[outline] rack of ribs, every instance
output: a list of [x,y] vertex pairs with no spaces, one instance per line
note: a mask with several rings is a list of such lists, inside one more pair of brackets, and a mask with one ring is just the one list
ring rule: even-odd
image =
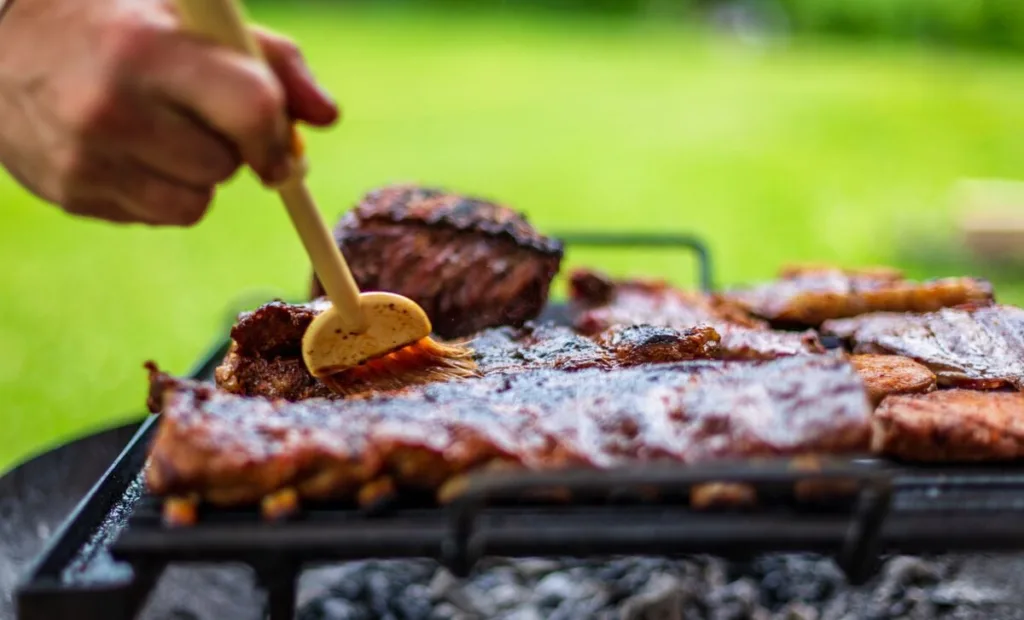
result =
[[[710,358],[717,353],[719,334],[709,326],[696,326],[680,329],[642,325],[618,326],[596,334],[591,338],[580,335],[565,327],[528,323],[524,326],[488,329],[476,334],[470,341],[479,375],[545,368],[570,370],[594,367],[604,369],[651,363],[663,363]],[[311,398],[338,398],[337,394],[311,375],[306,368],[301,356],[301,338],[312,319],[330,305],[323,300],[302,304],[272,302],[241,315],[231,331],[232,344],[224,360],[215,372],[217,387],[233,394],[285,399],[293,401]],[[412,374],[413,379],[377,374],[368,369],[366,373],[347,376],[345,390],[347,398],[406,389],[420,383],[431,382],[430,378]]]
[[[355,279],[362,290],[395,292],[413,300],[425,310],[437,334],[445,338],[460,338],[490,327],[521,324],[538,316],[548,299],[550,285],[560,266],[564,250],[561,242],[538,233],[522,214],[501,205],[477,198],[415,185],[395,185],[369,192],[354,209],[344,215],[334,229],[335,240],[349,264]],[[311,292],[312,299],[325,295],[321,285],[314,276]]]
[[589,270],[577,270],[570,275],[570,297],[573,307],[573,326],[583,334],[595,334],[614,326],[644,324],[681,328],[702,324],[712,326],[720,334],[719,358],[729,360],[765,360],[786,356],[823,353],[824,349],[813,331],[797,333],[771,330],[765,322],[754,318],[741,307],[717,296],[677,289],[662,281],[650,280],[614,280],[603,274]]
[[725,297],[755,315],[774,322],[815,327],[827,320],[854,316],[874,312],[927,312],[967,303],[987,303],[993,301],[993,288],[989,282],[974,278],[958,277],[919,282],[905,280],[903,272],[888,268],[861,269],[857,270],[825,266],[806,266],[784,268],[775,281],[727,293]]
[[296,402],[230,394],[207,385],[171,378],[151,365],[150,409],[161,414],[146,475],[149,488],[159,495],[197,498],[218,505],[252,504],[284,492],[307,498],[367,497],[365,490],[389,487],[437,490],[455,475],[498,464],[535,470],[568,467],[606,468],[629,463],[668,461],[694,464],[719,459],[788,455],[862,453],[868,449],[871,410],[860,378],[842,356],[825,354],[756,362],[695,361],[626,368],[583,368],[570,372],[548,368],[499,373],[473,380],[431,384],[400,392],[350,400],[312,399]]
[[941,309],[935,312],[919,314],[875,313],[853,318],[828,321],[822,325],[822,332],[847,340],[856,353],[883,353],[907,356],[926,366],[936,374],[940,385],[974,389],[989,389],[1012,388],[1024,391],[1024,310],[1008,305],[967,306]]

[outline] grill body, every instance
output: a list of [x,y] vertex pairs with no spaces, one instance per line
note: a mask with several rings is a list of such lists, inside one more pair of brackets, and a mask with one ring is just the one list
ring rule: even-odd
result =
[[[197,526],[167,529],[160,520],[160,500],[146,495],[142,479],[146,449],[159,417],[146,417],[119,456],[68,517],[27,572],[16,593],[19,619],[34,620],[67,618],[115,620],[134,616],[167,566],[180,563],[243,563],[251,566],[266,593],[270,618],[291,618],[294,613],[296,580],[303,569],[325,562],[372,558],[433,558],[461,576],[485,555],[506,557],[707,554],[744,560],[763,553],[798,551],[834,556],[852,584],[861,583],[872,575],[880,557],[888,552],[915,553],[1024,550],[1024,469],[1018,466],[949,465],[929,466],[899,464],[871,458],[836,460],[813,472],[795,471],[787,462],[729,463],[687,468],[636,467],[607,471],[544,472],[474,478],[460,499],[446,508],[411,502],[367,510],[340,504],[308,505],[297,518],[281,523],[263,523],[255,510],[226,510],[202,513]],[[561,234],[570,250],[582,246],[679,250],[694,254],[699,286],[712,291],[710,255],[699,240],[683,236]],[[756,509],[722,512],[693,511],[688,505],[688,489],[695,484],[730,481],[748,483],[758,489],[759,504]],[[791,495],[795,482],[819,479],[844,480],[851,491],[827,502],[803,503]],[[519,501],[525,492],[554,487],[569,489],[573,503],[552,505]],[[226,352],[228,342],[222,339],[199,361],[190,377],[207,380]],[[640,487],[659,489],[657,502],[638,500],[627,491]],[[565,307],[552,304],[543,318],[557,322],[565,320]]]

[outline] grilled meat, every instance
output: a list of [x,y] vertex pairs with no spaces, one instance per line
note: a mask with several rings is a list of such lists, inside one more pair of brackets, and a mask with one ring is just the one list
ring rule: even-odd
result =
[[850,317],[876,311],[907,312],[927,312],[971,302],[992,302],[993,290],[987,281],[970,278],[951,278],[920,282],[905,281],[902,272],[887,268],[848,270],[832,267],[815,266],[802,268],[793,267],[782,270],[778,280],[742,290],[727,293],[726,297],[756,315],[775,322],[808,326],[816,326],[829,319]]
[[319,299],[303,304],[289,304],[278,300],[265,304],[254,310],[240,314],[230,333],[231,338],[241,355],[258,354],[265,357],[301,355],[301,343],[304,333],[314,318],[331,307],[330,302],[325,299]]
[[300,355],[266,357],[256,354],[241,354],[237,343],[233,343],[223,361],[215,370],[215,380],[218,387],[226,392],[243,395],[254,395],[291,400],[302,400],[310,398],[337,398],[339,395],[318,379],[309,373],[304,361]]
[[593,270],[577,269],[570,274],[570,298],[578,311],[574,321],[578,329],[584,333],[594,333],[615,325],[645,324],[669,326],[691,326],[701,323],[721,323],[752,328],[764,328],[768,324],[752,317],[739,306],[710,295],[673,288],[667,282],[658,280],[614,280],[605,274]]
[[794,333],[770,330],[765,322],[753,318],[737,305],[714,296],[674,289],[665,282],[636,280],[615,281],[594,271],[578,270],[570,276],[570,295],[573,305],[573,325],[583,334],[594,334],[614,326],[641,324],[683,328],[704,324],[712,327],[721,335],[718,358],[730,360],[764,360],[787,356],[825,352],[814,332]]
[[705,325],[682,329],[645,325],[614,326],[597,334],[593,339],[614,357],[616,367],[628,367],[651,363],[663,363],[710,358],[716,354],[721,339],[714,329]]
[[475,380],[421,386],[403,393],[344,401],[315,399],[295,403],[227,394],[206,385],[173,379],[151,367],[150,409],[163,413],[152,446],[147,481],[152,491],[162,495],[193,495],[217,504],[251,503],[292,487],[303,497],[354,496],[363,486],[386,477],[398,486],[437,489],[454,475],[495,463],[537,469],[571,466],[606,467],[629,462],[666,460],[693,463],[723,458],[863,451],[868,446],[870,411],[861,380],[845,360],[829,355],[796,357],[761,363],[691,362],[608,370],[592,368],[569,372],[547,369],[497,374]]
[[[569,328],[529,323],[519,328],[508,327],[484,330],[470,341],[479,374],[518,372],[525,369],[548,368],[571,370],[592,367],[607,368],[710,358],[717,349],[719,337],[713,328],[702,326],[681,330],[640,325],[609,329],[591,339],[575,333]],[[301,357],[301,338],[312,319],[330,305],[324,302],[294,305],[272,302],[241,316],[231,332],[233,343],[225,359],[214,373],[218,387],[234,394],[300,400],[317,397],[334,398],[338,395],[309,373]],[[346,392],[351,396],[406,388],[416,383],[430,382],[428,377],[415,376],[416,381],[402,381],[404,377],[379,376],[369,368],[361,375],[346,375]]]
[[559,326],[528,324],[521,328],[501,328],[484,331],[471,341],[475,351],[477,364],[482,374],[515,373],[530,370],[547,368],[570,371],[588,368],[602,368],[627,367],[653,363],[665,363],[710,358],[715,352],[718,342],[718,335],[713,329],[703,326],[682,330],[641,325],[613,328],[597,334],[592,338],[580,336],[568,328]]
[[874,412],[872,446],[873,452],[916,461],[956,461],[1009,460],[1024,457],[1024,394],[1017,392],[984,392],[956,389],[944,390],[922,395],[892,396],[886,398]]
[[[519,212],[487,201],[424,187],[397,185],[371,192],[338,222],[333,236],[349,264],[355,280],[363,290],[395,292],[411,299],[424,308],[437,334],[445,338],[463,337],[489,327],[519,325],[537,316],[547,301],[551,281],[558,272],[563,253],[562,242],[540,235]],[[310,294],[313,299],[325,294],[315,277]]]
[[821,332],[842,338],[850,342],[855,352],[896,354],[911,358],[925,365],[937,375],[939,384],[972,389],[996,389],[1010,386],[1024,391],[1024,309],[1005,305],[989,305],[941,309],[937,312],[921,314],[876,313],[850,319],[830,321],[823,324]]
[[797,333],[766,329],[752,329],[734,326],[715,324],[716,330],[720,331],[721,343],[718,350],[720,359],[731,360],[767,360],[789,356],[825,353],[825,349],[814,332],[808,331]]
[[895,355],[883,355],[863,354],[851,356],[850,362],[864,381],[870,401],[877,406],[887,395],[898,394],[926,393],[936,390],[936,375],[925,366],[908,358]]
[[332,398],[336,396],[328,387],[309,373],[301,356],[301,340],[313,317],[331,307],[327,300],[317,300],[306,304],[290,304],[280,301],[270,302],[250,312],[242,313],[231,330],[232,343],[224,360],[215,370],[215,379],[218,387],[230,393],[296,400],[318,397]]
[[352,368],[318,380],[309,373],[302,358],[301,349],[303,335],[316,316],[330,307],[330,303],[322,299],[305,304],[292,305],[276,301],[241,315],[232,330],[232,342],[227,355],[214,373],[218,386],[230,392],[296,400],[314,397],[357,396],[366,392],[401,389],[412,385],[474,376],[476,372],[468,351],[461,347],[451,347],[428,338]]

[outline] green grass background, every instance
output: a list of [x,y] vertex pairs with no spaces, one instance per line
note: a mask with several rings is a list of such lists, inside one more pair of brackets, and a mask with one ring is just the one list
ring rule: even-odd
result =
[[[821,42],[757,50],[689,31],[638,22],[532,16],[463,16],[258,7],[254,16],[300,40],[316,72],[345,107],[346,120],[334,130],[310,135],[313,189],[324,212],[333,219],[369,189],[392,181],[419,181],[496,198],[523,210],[544,231],[575,229],[693,232],[706,238],[715,255],[718,281],[732,283],[770,277],[781,263],[798,260],[899,264],[916,275],[937,276],[958,269],[996,278],[1005,299],[1024,301],[1020,277],[964,263],[950,233],[949,190],[960,177],[1019,177],[1024,169],[1024,69],[1019,59]],[[0,470],[57,442],[140,414],[145,394],[144,360],[153,359],[172,372],[183,373],[221,331],[239,299],[304,293],[307,276],[306,260],[279,203],[243,174],[221,192],[209,217],[191,231],[127,228],[75,219],[31,198],[6,179],[0,180],[0,412]],[[674,254],[571,251],[570,263],[596,263],[618,273],[647,271],[689,284],[692,264]],[[931,247],[924,258],[903,249]]]

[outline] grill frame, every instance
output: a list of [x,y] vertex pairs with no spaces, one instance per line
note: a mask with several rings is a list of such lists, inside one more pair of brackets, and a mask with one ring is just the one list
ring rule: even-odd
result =
[[[1024,469],[1017,465],[906,465],[872,458],[828,460],[818,471],[795,471],[787,461],[727,463],[685,468],[640,466],[611,470],[473,476],[466,491],[450,507],[402,508],[368,513],[352,508],[311,509],[295,521],[273,524],[260,522],[255,511],[226,511],[191,528],[166,529],[159,523],[158,505],[151,499],[134,500],[149,442],[160,416],[148,416],[116,460],[69,516],[27,572],[16,592],[19,619],[133,618],[167,566],[172,563],[241,561],[253,567],[267,597],[270,618],[291,618],[294,612],[296,580],[305,567],[328,560],[395,557],[431,557],[463,575],[483,556],[647,554],[666,555],[705,553],[740,559],[767,552],[812,551],[834,556],[853,584],[869,580],[882,554],[889,552],[1003,551],[1024,548]],[[676,492],[698,483],[731,481],[753,484],[761,497],[802,480],[854,479],[859,491],[840,506],[806,507],[784,502],[747,511],[713,512],[691,511],[684,502],[643,505],[580,501],[613,487],[651,486]],[[685,249],[697,258],[697,281],[705,291],[713,290],[711,255],[700,239],[685,235],[575,233],[558,235],[568,247]],[[121,578],[93,581],[73,579],[77,564],[97,553],[108,553],[127,570]],[[575,498],[571,505],[514,504],[507,501],[528,488],[567,487]],[[226,352],[229,340],[223,337],[202,357],[189,376],[208,380]],[[558,319],[558,307],[551,307],[545,318]]]

